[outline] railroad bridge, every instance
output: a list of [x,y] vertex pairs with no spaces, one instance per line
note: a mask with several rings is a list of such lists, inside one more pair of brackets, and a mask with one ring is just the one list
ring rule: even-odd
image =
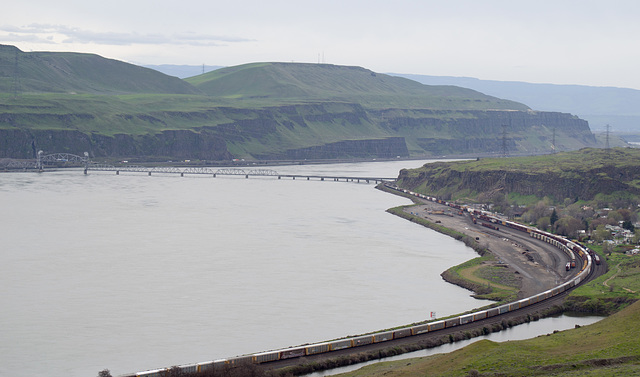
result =
[[309,180],[313,179],[323,181],[327,180],[347,182],[379,183],[396,181],[396,178],[384,177],[365,177],[318,175],[308,174],[281,174],[274,170],[270,169],[251,169],[229,168],[197,167],[155,167],[133,166],[123,166],[119,167],[111,165],[97,164],[89,164],[85,169],[85,174],[89,171],[113,171],[117,175],[123,172],[145,173],[150,176],[157,173],[164,174],[178,174],[181,176],[190,175],[208,175],[213,177],[224,176],[244,176],[245,178],[254,177],[277,177],[277,179],[287,178],[296,179],[304,179]]
[[281,174],[274,170],[261,168],[254,169],[201,167],[148,167],[136,165],[118,166],[107,164],[94,163],[89,159],[87,151],[82,156],[66,153],[55,153],[46,155],[40,150],[35,160],[13,160],[7,159],[0,161],[0,169],[11,170],[37,171],[42,172],[49,168],[84,167],[84,175],[91,171],[111,171],[118,175],[122,172],[133,173],[145,173],[150,176],[154,174],[178,174],[182,177],[186,175],[208,175],[213,177],[224,176],[267,177],[298,179],[344,182],[373,183],[396,182],[396,177],[366,177],[319,175],[309,174]]

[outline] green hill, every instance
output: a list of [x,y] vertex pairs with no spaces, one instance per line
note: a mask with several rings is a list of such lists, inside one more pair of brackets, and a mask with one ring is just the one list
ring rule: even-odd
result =
[[587,201],[603,195],[607,197],[618,196],[623,197],[640,196],[640,149],[625,148],[601,149],[586,148],[581,150],[532,157],[492,158],[451,162],[440,162],[426,165],[417,169],[401,170],[398,183],[403,187],[426,194],[433,195],[446,199],[460,199],[464,201],[487,201],[507,195],[515,201],[533,201],[548,197],[560,203],[566,198]]
[[[505,143],[510,152],[529,154],[548,153],[553,146],[550,141],[553,133],[556,149],[569,150],[595,145],[596,141],[586,122],[570,114],[535,112],[522,104],[485,95],[476,91],[450,86],[428,86],[410,80],[376,73],[363,68],[321,64],[257,63],[225,68],[183,80],[148,69],[90,54],[47,52],[23,52],[13,46],[0,46],[0,158],[33,158],[35,151],[81,153],[87,151],[93,157],[151,160],[228,160],[233,158],[273,160],[385,158],[474,154],[478,155],[496,154]],[[509,132],[509,140],[504,140],[505,131]]]
[[49,52],[23,52],[14,46],[0,45],[0,92],[24,94],[32,93],[106,94],[149,93],[198,94],[198,90],[180,79],[162,74],[154,70],[98,56],[93,54]]
[[396,107],[429,109],[486,110],[490,109],[509,110],[528,110],[526,105],[485,95],[476,91],[454,86],[432,86],[424,85],[412,80],[381,74],[359,67],[318,64],[284,63],[254,63],[220,69],[185,80],[210,96],[217,98],[262,100],[270,103],[324,101],[357,103],[372,108],[388,108]]

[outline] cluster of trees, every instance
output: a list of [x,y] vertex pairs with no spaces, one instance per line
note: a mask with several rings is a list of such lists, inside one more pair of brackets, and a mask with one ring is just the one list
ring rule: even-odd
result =
[[495,210],[512,218],[517,214],[521,214],[521,221],[534,225],[540,229],[571,238],[576,239],[585,237],[599,243],[613,238],[606,225],[619,226],[635,234],[632,242],[636,243],[640,242],[640,229],[636,230],[634,225],[638,220],[638,198],[632,197],[607,197],[601,194],[593,200],[587,201],[565,199],[562,203],[558,203],[547,197],[531,205],[525,207],[519,206],[515,203],[510,203],[508,199],[503,196],[498,200],[492,200]]

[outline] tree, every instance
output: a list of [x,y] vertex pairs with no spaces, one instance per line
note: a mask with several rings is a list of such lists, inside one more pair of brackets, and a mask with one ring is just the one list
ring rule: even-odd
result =
[[98,375],[98,377],[112,377],[111,373],[110,373],[109,369],[105,369],[101,371],[100,371]]
[[592,236],[593,240],[599,243],[611,238],[611,234],[610,231],[605,228],[605,225],[601,224],[600,226],[599,224],[595,231],[592,232]]
[[550,224],[550,218],[548,217],[542,217],[537,220],[536,224],[539,229],[545,231],[549,228]]
[[558,234],[566,236],[572,238],[577,238],[578,234],[578,230],[583,229],[583,224],[580,220],[570,217],[563,217],[556,222],[556,230]]
[[558,216],[555,208],[554,208],[550,217],[550,224],[553,225],[555,224],[558,219]]

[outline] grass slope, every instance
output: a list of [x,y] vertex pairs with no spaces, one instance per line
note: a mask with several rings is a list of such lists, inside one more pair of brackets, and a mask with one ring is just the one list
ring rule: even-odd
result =
[[146,93],[196,94],[200,92],[189,84],[175,77],[166,75],[151,69],[145,68],[115,60],[104,58],[94,54],[59,52],[23,52],[14,46],[0,45],[0,92],[21,94],[30,93],[66,93],[71,94],[80,93],[103,94]]
[[640,343],[638,339],[640,335],[640,301],[619,312],[593,325],[546,335],[527,340],[498,343],[486,340],[482,340],[454,352],[409,360],[382,363],[366,367],[354,372],[339,375],[345,377],[371,377],[384,376],[388,377],[411,376],[564,376],[599,376],[638,375],[640,371]]
[[[573,199],[578,196],[582,200],[590,200],[597,195],[636,195],[640,190],[640,149],[626,148],[613,148],[609,150],[592,148],[585,148],[580,150],[547,155],[503,158],[487,158],[461,161],[432,163],[416,169],[406,169],[401,171],[399,185],[422,193],[466,201],[473,201],[484,195],[489,198],[493,192],[508,193],[512,200],[535,202],[546,195],[560,201],[567,197]],[[571,192],[567,187],[577,188],[572,196],[563,196],[555,191]]]
[[377,73],[358,67],[323,64],[279,63],[254,63],[224,68],[186,79],[190,83],[210,96],[229,99],[259,99],[266,102],[325,101],[333,101],[356,102],[372,108],[388,108],[392,107],[407,108],[442,109],[491,109],[528,110],[525,105],[488,96],[476,91],[453,86],[427,86],[411,80]]

